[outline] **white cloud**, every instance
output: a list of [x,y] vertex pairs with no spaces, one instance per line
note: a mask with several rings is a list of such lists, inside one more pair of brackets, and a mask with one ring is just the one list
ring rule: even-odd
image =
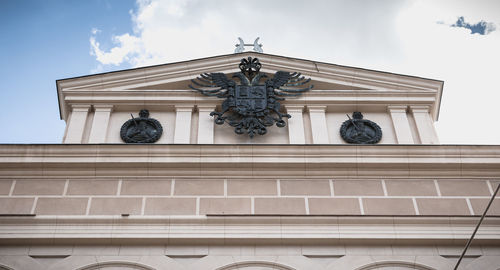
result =
[[102,64],[98,64],[95,68],[91,69],[90,72],[92,74],[100,73],[104,72],[104,66]]
[[91,31],[92,35],[95,35],[101,32],[101,30],[97,28],[92,28]]
[[438,129],[442,143],[500,143],[500,128],[491,126],[489,117],[499,115],[496,109],[500,91],[496,90],[497,65],[500,61],[500,31],[494,31],[487,35],[470,35],[469,29],[448,27],[461,15],[474,22],[487,21],[500,26],[500,1],[433,0],[381,1],[284,1],[225,1],[221,0],[211,1],[193,0],[179,1],[139,0],[136,11],[132,12],[133,32],[113,36],[115,46],[107,51],[102,49],[94,34],[90,40],[93,55],[101,65],[118,65],[125,63],[132,67],[151,65],[232,53],[239,35],[248,43],[259,37],[265,53],[275,54],[367,68],[444,80],[445,86]]
[[91,54],[95,56],[97,61],[104,65],[119,65],[126,61],[132,63],[137,55],[145,55],[142,42],[139,37],[133,36],[127,33],[119,36],[113,36],[112,40],[114,44],[117,44],[117,46],[112,48],[108,53],[100,49],[100,44],[96,40],[95,36],[90,36]]
[[[349,1],[316,1],[316,5],[301,1],[204,1],[198,0],[176,1],[152,1],[138,1],[138,10],[132,13],[134,32],[117,36],[126,36],[135,37],[141,42],[132,47],[119,44],[109,51],[101,51],[95,38],[90,42],[100,63],[104,64],[128,62],[135,67],[223,54],[232,53],[238,36],[251,41],[260,36],[266,53],[281,54],[327,61],[331,59],[349,59],[357,54],[367,58],[382,60],[381,54],[388,49],[394,52],[397,48],[397,40],[392,34],[394,27],[392,22],[401,6],[405,5],[405,1],[389,1],[373,3],[356,3]],[[114,60],[109,62],[103,55]]]
[[[460,15],[474,17],[477,8],[483,10],[485,6],[470,7],[469,13],[457,13],[464,12],[463,7],[454,8],[453,4],[445,9],[430,1],[418,1],[407,9],[401,11],[398,21],[398,35],[405,52],[404,62],[393,67],[400,72],[444,80],[445,84],[442,100],[440,119],[437,126],[442,143],[467,143],[500,144],[500,128],[492,127],[490,122],[492,117],[499,116],[497,103],[500,98],[500,91],[496,90],[497,65],[500,61],[498,50],[500,46],[500,34],[497,30],[487,35],[471,35],[469,29],[461,28],[452,28],[446,25],[432,23],[443,18],[448,22],[455,20]],[[487,18],[492,21],[499,22],[500,16]]]
[[486,25],[485,34],[488,34],[496,30],[496,28],[495,24],[491,23],[487,23]]

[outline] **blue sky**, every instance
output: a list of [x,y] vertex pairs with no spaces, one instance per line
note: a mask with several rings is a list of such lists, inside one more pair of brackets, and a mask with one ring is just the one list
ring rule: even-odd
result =
[[[1,93],[0,104],[4,111],[0,117],[3,123],[9,123],[0,136],[0,143],[60,143],[66,124],[59,117],[55,80],[65,78],[86,75],[97,65],[95,58],[89,54],[90,49],[89,38],[93,27],[99,26],[103,33],[125,32],[132,29],[129,11],[134,8],[135,1],[106,1],[102,0],[70,1],[41,0],[33,1],[11,1],[1,0],[0,31],[4,37],[0,44],[0,58],[4,62],[0,67],[1,80],[0,89]],[[107,69],[119,69],[122,67],[111,67]]]
[[500,96],[497,79],[500,60],[500,1],[430,0],[340,1],[301,1],[293,0],[259,1],[145,0],[27,1],[1,0],[0,28],[4,38],[0,44],[0,55],[4,63],[1,67],[0,100],[3,110],[1,121],[9,124],[0,134],[0,143],[60,143],[64,132],[65,122],[59,119],[55,80],[109,71],[231,53],[239,35],[248,43],[259,36],[265,53],[275,54],[443,80],[445,84],[440,119],[436,126],[442,143],[500,144],[500,125],[491,125],[491,118],[499,119],[500,113],[497,109]]

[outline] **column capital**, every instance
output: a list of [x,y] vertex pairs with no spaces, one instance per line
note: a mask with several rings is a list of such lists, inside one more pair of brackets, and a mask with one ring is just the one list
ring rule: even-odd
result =
[[110,111],[112,110],[114,106],[109,104],[97,104],[93,105],[94,110],[97,111]]
[[410,106],[410,110],[414,113],[429,113],[430,109],[430,106],[426,105],[412,105],[414,106]]
[[91,106],[90,104],[72,104],[71,107],[72,111],[87,112],[88,112]]
[[194,105],[175,105],[175,111],[178,112],[192,112],[194,107]]
[[406,113],[408,106],[406,105],[389,105],[388,107],[387,105],[388,112],[393,112]]
[[326,112],[326,110],[327,106],[323,105],[307,105],[307,107],[310,113],[311,112]]
[[288,113],[289,112],[303,112],[305,106],[303,105],[285,105],[285,107]]

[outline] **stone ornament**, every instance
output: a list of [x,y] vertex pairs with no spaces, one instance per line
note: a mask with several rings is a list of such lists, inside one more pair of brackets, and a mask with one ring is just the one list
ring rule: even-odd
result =
[[263,135],[267,133],[267,127],[276,124],[277,127],[285,127],[286,123],[282,118],[292,118],[289,114],[280,113],[281,105],[279,102],[285,100],[284,96],[291,97],[299,96],[304,92],[308,91],[313,88],[313,84],[302,88],[311,81],[297,72],[292,73],[283,71],[277,71],[272,78],[268,79],[262,83],[260,81],[268,76],[260,72],[261,64],[257,58],[248,57],[246,60],[244,57],[239,65],[241,71],[234,74],[231,78],[239,78],[239,84],[222,73],[203,73],[195,80],[191,80],[194,85],[188,86],[206,96],[214,96],[220,98],[226,98],[222,104],[222,111],[214,111],[209,114],[215,117],[214,122],[219,125],[226,123],[235,128],[235,133],[240,134],[247,133],[250,138],[253,138],[255,134]]
[[349,120],[344,121],[340,129],[340,134],[344,141],[348,143],[355,144],[376,144],[381,140],[382,136],[382,131],[378,124],[369,120],[363,119],[363,116],[361,112],[353,112],[352,118],[347,115]]
[[258,43],[260,37],[257,37],[254,42],[253,44],[245,44],[242,38],[240,37],[238,37],[239,43],[235,45],[236,47],[234,53],[241,53],[245,51],[245,46],[253,46],[253,51],[260,53],[263,53],[262,47],[263,45]]
[[123,141],[127,143],[153,143],[159,140],[162,134],[163,129],[159,121],[155,119],[149,117],[149,111],[144,109],[139,112],[139,117],[136,118],[135,119],[131,113],[132,118],[125,122],[122,126],[120,131],[120,135]]

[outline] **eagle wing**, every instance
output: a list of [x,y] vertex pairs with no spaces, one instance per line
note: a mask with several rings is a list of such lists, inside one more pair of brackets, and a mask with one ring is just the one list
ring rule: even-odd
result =
[[299,73],[296,72],[292,73],[283,71],[279,71],[275,73],[273,78],[268,80],[266,83],[268,87],[271,86],[274,90],[274,94],[278,96],[298,96],[307,91],[313,88],[313,85],[310,85],[304,88],[300,88],[311,81],[310,77],[307,79]]
[[196,86],[189,85],[190,88],[199,92],[207,96],[214,96],[222,98],[227,96],[229,87],[235,87],[235,82],[227,78],[226,74],[220,73],[203,73],[195,79],[190,81]]

